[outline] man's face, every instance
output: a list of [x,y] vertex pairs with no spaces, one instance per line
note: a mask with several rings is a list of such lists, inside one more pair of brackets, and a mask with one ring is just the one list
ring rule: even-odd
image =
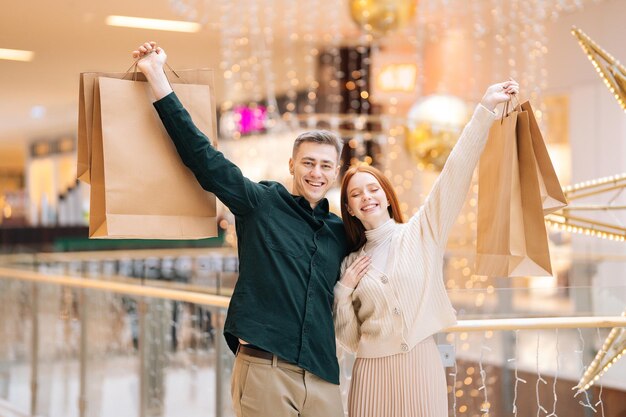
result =
[[293,185],[292,194],[302,196],[314,207],[325,195],[335,181],[339,172],[338,155],[336,148],[332,145],[326,144],[320,144],[312,142],[302,142],[298,148],[295,155],[290,159],[289,164],[290,171],[293,176]]

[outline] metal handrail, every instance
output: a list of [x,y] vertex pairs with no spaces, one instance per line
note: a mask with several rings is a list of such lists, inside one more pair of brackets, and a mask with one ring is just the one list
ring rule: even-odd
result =
[[[0,268],[0,279],[15,279],[19,280],[112,292],[114,293],[187,302],[209,306],[227,308],[230,301],[230,297],[177,289],[164,288],[147,285],[135,284],[59,275],[51,275],[30,271],[7,268]],[[443,329],[442,332],[468,332],[494,330],[531,330],[565,328],[601,328],[626,327],[626,317],[620,316],[583,316],[579,317],[555,317],[511,318],[470,320],[459,320],[457,324]]]
[[38,415],[33,415],[29,413],[28,414],[21,411],[12,404],[6,400],[0,399],[0,415],[4,416],[7,412],[12,417],[42,417]]
[[[228,247],[212,247],[208,253],[206,248],[179,248],[145,249],[89,251],[37,253],[7,254],[0,254],[0,264],[4,266],[37,262],[105,261],[110,260],[160,258],[158,257],[176,257],[185,256],[193,258],[201,256],[222,255],[230,255],[237,256],[236,249]],[[560,251],[568,256],[571,260],[604,261],[622,262],[626,260],[626,256],[623,252],[595,254],[584,252]],[[456,247],[452,244],[446,248],[446,253],[452,256],[461,256],[470,257],[475,255],[475,250]]]
[[[83,261],[95,261],[129,259],[141,259],[170,256],[172,257],[187,256],[191,257],[204,256],[208,255],[207,248],[169,248],[157,249],[151,248],[152,249],[111,250],[89,251],[63,252],[52,252],[48,253],[42,252],[35,253],[9,254],[0,255],[0,262],[6,265],[24,262],[60,262]],[[210,255],[237,255],[236,249],[227,247],[211,247]]]
[[39,273],[31,271],[6,268],[0,268],[0,279],[5,278],[50,284],[54,284],[71,287],[98,290],[111,292],[119,294],[173,300],[218,307],[228,307],[230,301],[230,297],[209,294],[183,290],[158,287],[147,285],[126,283],[93,279],[84,277],[80,278],[60,275],[51,275]]
[[603,328],[626,327],[626,317],[618,316],[582,316],[580,317],[546,317],[524,318],[481,319],[479,320],[459,320],[456,325],[443,329],[442,332],[467,332],[495,330],[530,330],[576,328]]

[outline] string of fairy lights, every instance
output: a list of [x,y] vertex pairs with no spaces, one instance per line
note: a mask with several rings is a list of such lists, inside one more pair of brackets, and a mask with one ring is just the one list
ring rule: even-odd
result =
[[[280,2],[276,0],[249,1],[241,0],[212,2],[208,0],[170,0],[172,9],[183,16],[219,30],[221,60],[220,65],[225,85],[225,96],[221,108],[225,113],[236,103],[270,101],[272,91],[283,91],[288,100],[283,116],[289,120],[297,112],[316,114],[319,83],[314,70],[319,56],[328,48],[334,56],[333,63],[339,69],[342,59],[349,59],[349,65],[359,65],[368,61],[357,54],[341,57],[338,46],[358,43],[357,48],[389,48],[386,34],[376,30],[384,21],[370,21],[360,28],[350,21],[349,6],[358,3],[358,13],[369,13],[368,7],[373,8],[376,2],[350,1],[341,4],[328,0],[310,0],[306,2]],[[405,26],[394,28],[399,37],[407,39],[413,49],[417,68],[416,93],[420,94],[426,81],[423,61],[424,51],[442,42],[452,28],[472,39],[468,46],[472,49],[471,62],[463,64],[471,88],[455,93],[465,100],[475,101],[483,84],[477,74],[489,74],[491,78],[517,77],[534,102],[539,103],[547,82],[545,59],[547,52],[546,22],[562,13],[579,10],[593,0],[561,0],[513,2],[502,0],[489,0],[470,2],[455,0],[420,0],[413,9],[404,7],[408,0],[386,0],[398,7],[394,18]],[[350,100],[355,116],[370,107],[370,92],[352,88]],[[442,66],[443,74],[439,84],[445,89],[452,65]],[[298,92],[305,92],[306,101],[300,110],[295,107]],[[388,111],[393,117],[397,100],[391,97]],[[236,136],[236,132],[223,132],[223,137]],[[360,23],[364,21],[353,15],[353,19]],[[261,84],[269,91],[262,94]],[[354,67],[353,71],[359,72],[364,69]]]

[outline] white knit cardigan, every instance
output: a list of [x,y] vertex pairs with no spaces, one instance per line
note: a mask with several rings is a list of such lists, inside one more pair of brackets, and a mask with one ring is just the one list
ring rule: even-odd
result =
[[[443,258],[448,235],[464,203],[474,171],[486,142],[488,131],[497,115],[478,104],[470,121],[465,127],[425,203],[406,224],[386,224],[392,234],[387,263],[384,272],[371,267],[355,289],[347,287],[340,280],[335,286],[334,316],[336,336],[340,344],[349,351],[356,352],[358,357],[382,357],[409,352],[418,342],[457,322],[455,312],[447,295],[443,280]],[[365,254],[362,249],[347,256],[342,263],[341,274],[360,255]]]

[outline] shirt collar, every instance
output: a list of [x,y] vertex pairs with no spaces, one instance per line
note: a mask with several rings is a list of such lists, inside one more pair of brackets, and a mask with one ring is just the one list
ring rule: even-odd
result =
[[329,212],[329,203],[327,199],[323,198],[324,199],[320,200],[316,206],[314,211],[317,213],[328,214]]
[[324,198],[319,201],[315,208],[312,211],[309,201],[305,197],[301,196],[297,196],[293,195],[294,199],[297,201],[300,206],[308,210],[313,212],[315,214],[329,214],[329,204],[328,199]]

